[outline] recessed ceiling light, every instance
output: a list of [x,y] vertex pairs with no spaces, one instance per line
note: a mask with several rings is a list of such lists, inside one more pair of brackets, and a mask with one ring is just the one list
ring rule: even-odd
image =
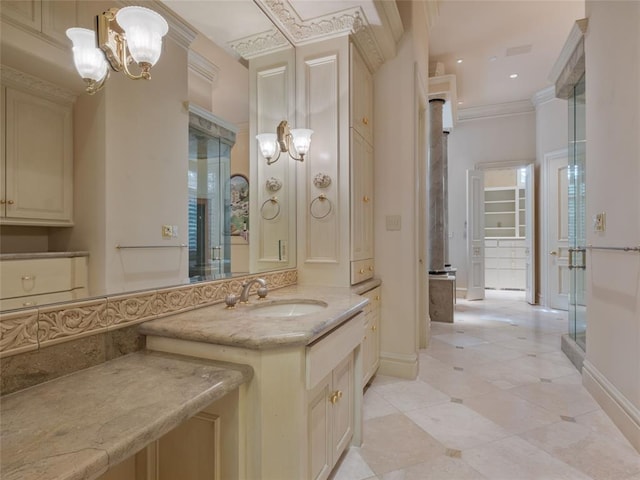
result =
[[509,77],[512,79],[514,79],[518,77],[518,74],[516,73],[512,73],[514,74],[510,74]]
[[463,63],[463,60],[464,59],[460,58],[456,60],[456,63],[459,64]]

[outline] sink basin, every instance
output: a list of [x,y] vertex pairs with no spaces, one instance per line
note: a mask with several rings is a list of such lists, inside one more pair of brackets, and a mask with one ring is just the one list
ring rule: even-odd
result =
[[326,302],[309,299],[293,299],[291,300],[275,300],[257,304],[251,307],[252,314],[260,316],[279,317],[294,317],[318,312],[324,310],[328,305]]

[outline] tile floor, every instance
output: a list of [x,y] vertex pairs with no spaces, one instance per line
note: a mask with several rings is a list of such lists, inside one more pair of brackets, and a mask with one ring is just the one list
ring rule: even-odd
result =
[[420,371],[418,379],[411,381],[378,375],[366,390],[364,398],[364,440],[361,448],[352,447],[344,456],[332,476],[332,480],[456,480],[479,479],[502,480],[548,480],[565,479],[640,480],[640,457],[582,386],[580,375],[560,350],[560,336],[567,331],[567,313],[527,305],[522,293],[488,291],[487,300],[480,302],[457,301],[454,324],[432,324],[430,346],[420,352]]

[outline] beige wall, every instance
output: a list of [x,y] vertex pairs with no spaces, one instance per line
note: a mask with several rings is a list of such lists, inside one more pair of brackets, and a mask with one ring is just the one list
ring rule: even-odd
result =
[[[585,38],[586,62],[587,190],[587,244],[615,246],[639,245],[640,234],[640,115],[640,2],[615,2],[587,1],[588,29]],[[640,451],[640,256],[636,253],[594,251],[587,255],[587,343],[585,369],[586,385]],[[592,216],[599,212],[606,212],[606,233],[594,233],[589,227]]]

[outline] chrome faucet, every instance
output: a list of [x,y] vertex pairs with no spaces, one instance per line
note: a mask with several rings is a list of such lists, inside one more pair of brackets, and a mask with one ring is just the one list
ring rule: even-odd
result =
[[267,296],[268,290],[266,286],[266,281],[261,278],[256,278],[243,283],[242,287],[242,291],[239,298],[239,303],[247,303],[251,286],[255,283],[261,284],[257,291],[259,298],[263,298]]

